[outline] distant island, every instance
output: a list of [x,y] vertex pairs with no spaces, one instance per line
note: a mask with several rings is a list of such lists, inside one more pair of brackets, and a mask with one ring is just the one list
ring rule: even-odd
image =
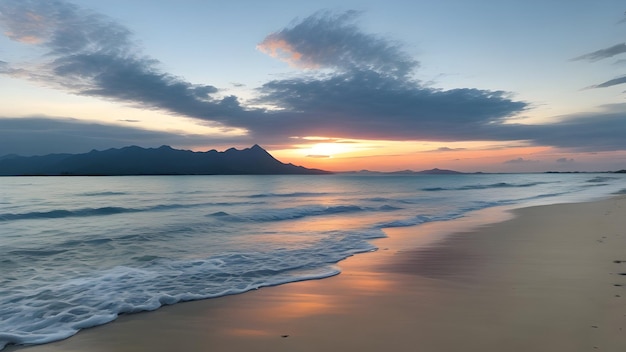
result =
[[388,172],[376,171],[364,170],[343,172],[348,174],[371,175],[444,175],[465,174],[462,172],[451,170],[435,168],[434,169],[418,171],[408,170],[394,171]]
[[168,146],[162,146],[158,148],[144,148],[136,146],[131,146],[118,149],[110,149],[102,151],[93,150],[89,153],[77,154],[54,154],[27,157],[15,155],[7,155],[0,157],[0,176],[116,176],[139,175],[247,175],[282,174],[329,174],[330,172],[322,170],[308,168],[280,162],[257,144],[252,147],[241,150],[233,148],[220,152],[213,150],[205,152],[198,152],[174,149]]

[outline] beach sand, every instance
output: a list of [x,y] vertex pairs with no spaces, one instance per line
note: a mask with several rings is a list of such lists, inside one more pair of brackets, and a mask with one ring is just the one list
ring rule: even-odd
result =
[[25,352],[84,351],[437,351],[626,351],[626,196],[596,202],[542,206],[516,210],[504,220],[501,210],[493,209],[456,221],[385,230],[391,238],[376,240],[379,251],[355,256],[339,263],[343,274],[327,279],[294,283],[237,295],[174,305],[152,312],[122,316],[111,324],[83,331],[69,339],[49,344],[19,349]]

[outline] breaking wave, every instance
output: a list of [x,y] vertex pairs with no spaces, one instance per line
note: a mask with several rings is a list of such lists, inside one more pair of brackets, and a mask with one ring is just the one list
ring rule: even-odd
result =
[[438,187],[422,188],[421,191],[431,191],[429,192],[438,191],[452,191],[475,190],[479,190],[495,188],[523,188],[552,183],[556,182],[541,182],[521,183],[515,184],[517,183],[497,182],[499,183],[485,184],[467,185],[459,187]]

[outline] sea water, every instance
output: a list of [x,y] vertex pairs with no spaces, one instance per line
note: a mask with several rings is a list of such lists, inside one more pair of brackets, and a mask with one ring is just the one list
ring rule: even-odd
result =
[[319,176],[152,176],[128,177],[0,177],[0,350],[8,344],[38,344],[66,338],[85,328],[110,322],[121,314],[152,310],[182,301],[203,299],[244,292],[262,287],[303,280],[324,278],[340,273],[336,263],[352,255],[377,249],[368,241],[385,236],[383,228],[416,225],[428,222],[453,220],[476,210],[498,206],[522,206],[590,200],[626,190],[626,174],[584,174],[360,175],[340,174]]

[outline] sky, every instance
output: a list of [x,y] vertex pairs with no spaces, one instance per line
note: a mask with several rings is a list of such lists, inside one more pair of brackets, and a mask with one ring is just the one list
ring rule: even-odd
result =
[[79,153],[133,145],[152,148],[164,145],[197,151],[239,149],[259,144],[283,162],[333,171],[368,170],[389,171],[440,168],[471,172],[597,171],[626,169],[626,4],[612,0],[422,0],[266,1],[142,0],[0,0],[0,154],[39,155],[54,153]]

